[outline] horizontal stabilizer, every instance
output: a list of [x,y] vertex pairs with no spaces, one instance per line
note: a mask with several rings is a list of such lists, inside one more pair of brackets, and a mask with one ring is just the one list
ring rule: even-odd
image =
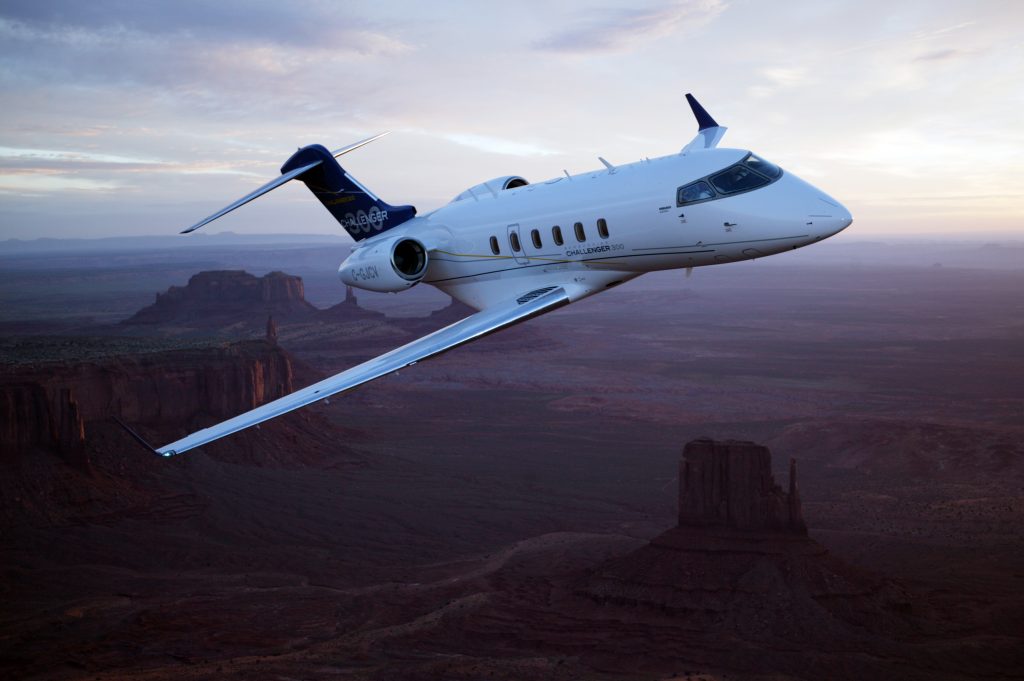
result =
[[190,233],[255,199],[297,177],[307,171],[320,164],[320,160],[298,168],[280,176],[262,186],[226,207],[181,232],[183,234]]
[[334,157],[336,158],[355,150],[391,133],[389,131],[385,131],[369,138],[360,141],[331,152]]
[[[224,208],[186,229],[181,232],[183,234],[190,233],[246,204],[293,179],[295,179],[314,168],[322,163],[322,159],[311,159],[308,163],[290,169],[286,172]],[[341,148],[330,153],[335,158],[359,148],[389,133],[385,132]]]

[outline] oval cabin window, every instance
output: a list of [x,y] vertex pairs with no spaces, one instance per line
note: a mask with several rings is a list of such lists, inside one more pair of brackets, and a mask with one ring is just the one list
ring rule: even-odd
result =
[[564,242],[563,241],[562,233],[560,227],[556,225],[552,227],[552,236],[554,243],[558,246],[562,246]]

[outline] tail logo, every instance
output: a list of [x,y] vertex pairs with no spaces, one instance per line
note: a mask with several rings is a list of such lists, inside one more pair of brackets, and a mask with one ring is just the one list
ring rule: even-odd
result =
[[369,233],[372,231],[381,231],[388,219],[388,212],[385,210],[381,210],[376,206],[372,206],[369,211],[360,210],[355,213],[346,213],[342,219],[344,227],[353,235],[357,235],[361,233]]

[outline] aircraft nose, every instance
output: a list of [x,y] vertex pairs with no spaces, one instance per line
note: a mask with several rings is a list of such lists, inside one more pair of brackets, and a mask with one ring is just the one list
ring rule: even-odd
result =
[[852,224],[853,220],[852,215],[848,209],[840,204],[839,207],[834,218],[837,227],[835,233],[837,233],[843,230]]
[[809,215],[809,224],[813,224],[815,233],[818,240],[830,237],[840,232],[853,223],[853,216],[847,208],[834,199],[819,192],[817,199]]

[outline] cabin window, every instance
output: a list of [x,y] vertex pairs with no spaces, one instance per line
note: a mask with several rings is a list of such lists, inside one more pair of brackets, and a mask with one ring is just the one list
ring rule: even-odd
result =
[[490,246],[491,250],[494,255],[500,255],[500,246],[497,237],[492,235],[490,238]]
[[584,242],[586,239],[586,237],[583,224],[580,222],[576,222],[574,225],[575,236],[579,242]]
[[542,248],[542,243],[539,231],[536,229],[531,230],[531,239],[533,246],[537,249]]
[[723,194],[730,194],[752,190],[768,184],[770,180],[744,165],[740,164],[731,167],[709,178],[712,185]]
[[679,206],[715,198],[715,193],[709,184],[705,181],[701,180],[679,188],[677,192],[677,205]]
[[521,246],[519,238],[517,232],[511,231],[509,234],[509,239],[512,250],[517,253],[521,251]]
[[774,180],[781,176],[782,172],[781,168],[751,153],[745,161],[745,165],[766,176]]
[[602,218],[597,220],[597,227],[600,238],[606,239],[609,237],[609,233],[606,220]]
[[562,233],[560,227],[556,225],[552,227],[552,236],[554,243],[558,246],[562,246],[564,242],[563,240]]

